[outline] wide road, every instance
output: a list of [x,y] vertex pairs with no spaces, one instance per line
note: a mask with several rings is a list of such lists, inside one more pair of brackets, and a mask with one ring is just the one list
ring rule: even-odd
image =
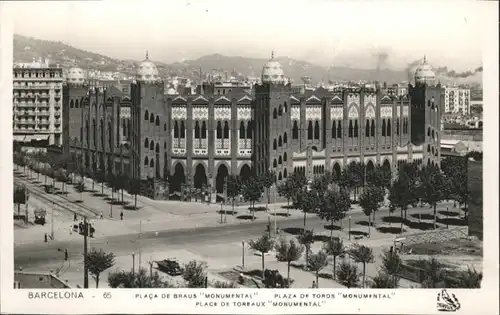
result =
[[[171,249],[197,247],[207,244],[228,243],[258,238],[265,232],[267,223],[261,221],[235,225],[222,225],[213,227],[202,227],[193,229],[166,230],[155,232],[149,232],[141,234],[140,239],[141,248],[145,251],[152,251],[167,248]],[[44,264],[60,258],[62,254],[57,249],[67,249],[72,259],[79,259],[83,251],[83,236],[80,241],[54,241],[47,243],[15,245],[14,254],[15,266],[26,268]],[[139,235],[135,233],[125,235],[111,236],[99,239],[89,239],[89,247],[101,248],[105,251],[112,252],[119,257],[121,253],[128,254],[138,249]],[[317,233],[325,230],[325,221],[321,221],[317,216],[311,215],[307,220],[307,229],[313,229]],[[278,228],[282,229],[303,227],[303,218],[294,218],[278,222]],[[366,216],[360,212],[351,212],[352,224],[360,220],[366,220]],[[389,210],[380,210],[377,214],[378,218],[389,215]],[[346,218],[343,224],[344,230],[347,229],[348,223]],[[365,231],[366,227],[355,226],[355,229]],[[421,212],[433,211],[429,209],[420,209]],[[388,239],[392,235],[387,234]]]

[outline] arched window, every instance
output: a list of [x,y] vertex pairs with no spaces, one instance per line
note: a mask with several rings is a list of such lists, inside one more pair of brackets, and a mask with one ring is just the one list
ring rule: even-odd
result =
[[280,164],[281,166],[282,162],[282,158],[280,155],[278,159],[278,164]]
[[200,139],[200,128],[199,123],[196,119],[195,123],[194,134],[194,138],[196,139]]
[[206,139],[207,137],[207,131],[206,122],[204,121],[202,122],[201,133],[201,137],[202,139]]
[[180,127],[180,138],[183,139],[185,138],[185,127],[184,122],[185,121],[181,120]]
[[155,117],[153,113],[151,113],[150,116],[150,121],[149,119],[150,123],[154,123],[155,119]]
[[432,151],[430,149],[430,145],[428,145],[427,148],[427,152],[428,152]]
[[293,125],[292,132],[292,139],[298,139],[298,124],[296,120],[295,120]]
[[342,121],[339,120],[337,123],[337,138],[340,139],[342,138]]
[[335,119],[332,123],[332,139],[336,139],[337,130],[336,127],[336,122]]
[[388,119],[387,124],[387,136],[391,136],[391,119]]
[[319,139],[320,137],[320,131],[319,122],[317,121],[315,122],[314,133],[314,137],[315,139]]
[[367,139],[370,135],[370,120],[368,119],[366,120],[365,131],[365,137],[367,137]]
[[283,161],[285,161],[286,163],[287,159],[287,154],[286,151],[283,155]]
[[277,112],[276,107],[273,112],[273,119],[277,119]]
[[146,122],[149,118],[149,114],[148,110],[146,110],[144,116],[144,120],[146,120]]
[[155,147],[155,151],[158,155],[160,151],[160,147],[158,143],[157,143]]
[[432,139],[434,139],[434,131],[432,128],[431,133]]
[[382,125],[381,130],[382,128],[381,132],[382,130],[382,136],[386,136],[386,123],[385,119],[382,119]]
[[97,146],[97,128],[96,121],[97,120],[93,119],[93,124],[92,128],[93,136],[93,142],[94,146]]
[[277,148],[277,143],[276,139],[274,139],[273,144],[273,150],[276,150]]
[[354,123],[354,137],[357,138],[358,136],[359,127],[358,124],[358,120],[356,119]]
[[150,165],[148,166],[153,167],[154,167],[155,163],[154,164],[154,159],[151,159],[150,161]]
[[72,100],[70,100],[70,108],[74,108],[74,101]]
[[[166,151],[167,147],[167,143],[168,142],[164,141],[164,148]],[[165,152],[165,154],[166,154],[166,153]]]
[[168,124],[164,123],[164,131],[167,131],[167,125]]
[[151,139],[149,149],[152,150],[154,150],[154,141],[152,140]]
[[375,121],[373,118],[371,121],[371,137],[375,137]]
[[224,128],[224,139],[229,139],[229,125],[227,121],[225,121]]
[[242,121],[240,122],[239,137],[241,139],[245,139],[245,129],[244,122]]
[[283,137],[279,136],[278,141],[278,146],[281,147],[282,145],[282,138]]
[[179,127],[178,122],[176,119],[174,122],[174,138],[179,138]]
[[288,109],[287,106],[287,102],[284,102],[284,112],[286,113]]
[[100,121],[99,132],[100,132],[101,148],[104,148],[105,135],[104,122],[102,118]]
[[247,125],[247,129],[246,133],[247,139],[252,139],[253,123],[252,121],[249,121]]
[[277,166],[277,161],[275,158],[273,162],[273,167],[276,168]]
[[287,169],[285,168],[283,172],[283,177],[286,178],[287,178]]
[[144,160],[144,166],[147,166],[145,167],[149,166],[149,160],[147,156],[146,156]]
[[353,124],[352,120],[349,120],[349,127],[348,134],[349,138],[352,138],[353,136]]
[[430,131],[430,127],[428,127],[427,132],[427,136],[430,137],[431,133]]
[[83,127],[80,127],[80,142],[83,142]]
[[218,139],[222,139],[222,125],[220,121],[218,121],[217,124],[216,132],[217,138]]
[[282,106],[280,104],[278,111],[278,115],[281,116],[282,116],[283,112]]
[[75,101],[75,108],[79,108],[79,103],[78,99],[76,100]]
[[285,132],[283,136],[283,143],[286,144],[287,144],[287,133]]
[[279,171],[278,180],[282,180],[282,173],[280,172]]
[[160,121],[159,116],[156,116],[155,124],[156,126],[160,126]]
[[313,126],[312,121],[309,121],[308,126],[308,138],[309,140],[313,139]]
[[400,120],[401,119],[397,118],[396,123],[396,133],[399,137],[400,133]]

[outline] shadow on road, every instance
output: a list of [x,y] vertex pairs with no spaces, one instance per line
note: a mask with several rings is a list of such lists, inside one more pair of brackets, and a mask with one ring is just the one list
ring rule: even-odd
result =
[[253,216],[251,215],[240,215],[236,217],[237,219],[244,220],[252,220],[253,218]]
[[292,215],[285,212],[279,212],[277,213],[271,213],[272,216],[281,217],[288,217]]
[[[266,207],[262,206],[256,206],[258,207],[254,207],[253,210],[255,212],[266,211]],[[248,210],[251,211],[252,211],[252,207],[248,207]]]
[[443,211],[438,211],[439,214],[444,216],[451,217],[455,217],[460,216],[460,213],[459,212]]
[[138,210],[142,208],[140,206],[137,206],[137,207],[132,204],[128,204],[130,205],[125,205],[122,207],[126,210]]
[[363,231],[355,230],[351,230],[349,233],[353,236],[362,236],[367,237],[368,235],[368,233]]
[[296,236],[294,235],[299,235],[303,233],[304,229],[304,228],[291,227],[288,227],[283,229],[283,231],[287,233]]
[[372,221],[371,223],[368,221],[364,221],[364,220],[362,221],[356,221],[355,224],[358,225],[364,226],[366,227],[371,226],[373,227],[374,225]]
[[218,210],[217,213],[219,214],[223,213],[222,214],[232,215],[237,214],[237,211],[227,210]]
[[324,225],[324,228],[329,231],[334,230],[332,231],[336,231],[343,230],[341,229],[343,228],[338,225]]
[[382,233],[389,234],[401,234],[407,230],[405,230],[403,229],[402,231],[400,227],[378,227],[377,230],[378,231]]
[[329,240],[330,238],[330,236],[324,235],[314,235],[313,239],[315,243],[316,242],[325,242]]

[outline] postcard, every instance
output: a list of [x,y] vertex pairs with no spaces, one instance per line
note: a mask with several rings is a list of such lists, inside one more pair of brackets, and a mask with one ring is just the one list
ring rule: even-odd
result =
[[110,313],[151,314],[440,314],[498,314],[498,169],[498,2],[423,1],[239,1],[213,0],[157,1],[106,1],[2,2],[0,6],[2,135],[1,200],[9,209],[1,212],[1,311],[11,314]]

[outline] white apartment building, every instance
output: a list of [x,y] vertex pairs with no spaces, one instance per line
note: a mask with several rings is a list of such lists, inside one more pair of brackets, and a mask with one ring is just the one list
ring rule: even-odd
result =
[[48,60],[40,61],[24,64],[14,64],[13,69],[13,136],[15,141],[25,142],[38,141],[48,141],[48,145],[62,145],[62,103],[63,69],[57,65],[51,65]]
[[470,115],[470,89],[455,87],[445,87],[445,91],[444,110],[445,113],[454,113],[466,115]]

